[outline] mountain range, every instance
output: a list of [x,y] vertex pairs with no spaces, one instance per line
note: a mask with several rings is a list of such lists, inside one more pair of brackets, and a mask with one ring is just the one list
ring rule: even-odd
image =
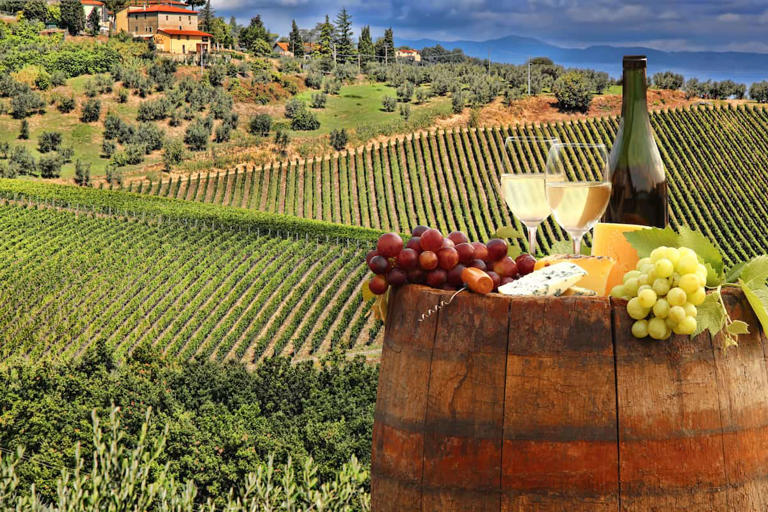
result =
[[553,45],[534,38],[511,35],[502,38],[483,41],[458,40],[454,41],[442,41],[430,39],[411,40],[398,38],[396,42],[398,46],[407,46],[418,49],[438,44],[448,49],[460,49],[470,56],[480,58],[489,58],[495,62],[522,64],[530,57],[543,56],[548,57],[558,64],[568,67],[590,68],[607,72],[613,77],[619,77],[621,73],[621,60],[623,55],[646,55],[648,59],[648,73],[652,74],[659,71],[671,70],[690,78],[721,80],[728,79],[747,84],[757,81],[768,80],[768,53],[697,51],[665,51],[644,47],[631,47],[602,45],[583,48],[570,48]]

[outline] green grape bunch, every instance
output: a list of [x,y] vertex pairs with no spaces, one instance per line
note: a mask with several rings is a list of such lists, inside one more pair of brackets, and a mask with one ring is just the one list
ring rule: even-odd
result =
[[635,321],[631,329],[633,336],[637,338],[651,337],[656,340],[667,340],[673,333],[681,335],[692,335],[697,329],[697,306],[702,304],[706,297],[707,270],[693,250],[686,248],[658,247],[651,252],[650,256],[639,260],[635,269],[626,273],[621,284],[612,288],[611,296],[628,300],[627,312]]

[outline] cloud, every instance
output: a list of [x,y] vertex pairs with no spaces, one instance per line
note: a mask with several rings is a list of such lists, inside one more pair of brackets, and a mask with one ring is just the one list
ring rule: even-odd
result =
[[741,16],[739,14],[731,13],[725,13],[720,15],[715,18],[719,21],[728,23],[737,22],[741,20]]
[[571,20],[578,22],[597,23],[607,23],[627,20],[632,19],[644,19],[648,17],[650,12],[647,7],[639,5],[626,5],[616,8],[610,6],[606,6],[598,8],[586,8],[582,5],[568,9],[567,13]]

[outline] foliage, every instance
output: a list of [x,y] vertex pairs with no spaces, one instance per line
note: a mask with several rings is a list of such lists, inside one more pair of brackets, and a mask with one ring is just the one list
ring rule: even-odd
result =
[[389,96],[385,96],[382,100],[382,109],[386,112],[394,112],[397,105],[397,101],[396,98]]
[[20,175],[31,175],[37,173],[37,164],[34,158],[28,150],[23,146],[19,145],[14,147],[11,151],[8,160],[9,172],[15,176]]
[[289,136],[287,133],[281,130],[277,130],[274,139],[274,143],[278,152],[282,154],[285,154],[288,145],[290,141]]
[[146,154],[163,148],[165,137],[164,131],[155,124],[148,122],[142,122],[137,127],[135,135],[132,140],[134,144],[140,144],[144,146]]
[[702,82],[695,78],[691,78],[685,82],[683,88],[687,98],[698,97],[709,99],[726,99],[732,97],[739,99],[744,97],[746,93],[746,85],[736,83],[731,80],[717,81],[709,80]]
[[335,35],[334,39],[336,59],[338,63],[344,63],[353,59],[356,49],[353,43],[351,24],[352,26],[351,18],[346,9],[342,8],[337,15],[335,22]]
[[165,141],[163,148],[163,158],[164,170],[169,173],[174,167],[182,162],[185,154],[184,146],[181,140],[170,138]]
[[553,93],[557,99],[559,108],[565,111],[587,111],[592,99],[592,88],[587,78],[581,73],[573,71],[562,75],[554,82],[553,89]]
[[306,75],[305,81],[305,85],[310,88],[315,89],[321,89],[323,82],[323,75],[318,72],[311,72]]
[[70,35],[76,35],[84,30],[85,26],[85,17],[83,7],[79,0],[61,0],[60,4],[61,16],[61,21],[63,25],[68,31]]
[[406,81],[398,87],[396,91],[398,101],[408,103],[411,101],[414,93],[414,85],[410,81]]
[[287,102],[285,106],[285,110],[284,114],[286,118],[292,119],[297,116],[301,112],[306,111],[306,104],[301,99],[297,98],[292,98]]
[[762,81],[753,83],[750,88],[749,93],[750,98],[760,103],[768,103],[768,81]]
[[100,31],[100,27],[101,19],[100,21],[99,9],[92,9],[87,18],[85,24],[91,36],[96,36]]
[[217,126],[215,130],[215,137],[214,135],[215,142],[220,143],[228,142],[230,140],[232,128],[227,124],[222,124]]
[[671,71],[657,72],[653,75],[652,79],[654,86],[660,89],[677,90],[681,89],[685,81],[683,75],[675,73]]
[[171,88],[175,81],[175,75],[178,65],[176,61],[167,58],[163,58],[154,61],[149,67],[148,65],[147,73],[150,79],[152,79],[155,84],[158,91],[163,91]]
[[101,112],[101,101],[97,99],[90,99],[85,101],[82,107],[80,120],[85,123],[95,122],[99,119]]
[[407,121],[409,118],[410,120],[411,112],[411,108],[410,104],[406,103],[400,105],[399,113],[402,118]]
[[27,0],[24,5],[23,12],[25,18],[29,20],[44,22],[47,20],[47,13],[48,15],[47,6],[45,0]]
[[111,158],[117,150],[117,144],[112,140],[105,138],[102,142],[101,156],[104,158]]
[[320,93],[316,93],[312,95],[310,105],[312,108],[321,109],[325,108],[327,100],[327,95],[321,91]]
[[295,21],[296,20],[292,20],[291,30],[289,34],[289,48],[293,53],[295,58],[300,58],[304,56],[304,42],[300,31]]
[[29,130],[29,124],[27,120],[28,119],[22,119],[20,127],[20,133],[19,131],[18,139],[23,140],[28,140],[30,135]]
[[75,169],[74,180],[77,185],[84,186],[90,186],[91,181],[90,172],[91,164],[78,159],[75,163]]
[[249,124],[249,132],[255,135],[267,136],[272,126],[272,118],[267,114],[258,114],[252,118]]
[[339,151],[343,150],[346,146],[348,142],[348,136],[346,130],[342,128],[341,130],[332,130],[329,136],[330,144],[335,150]]
[[360,55],[361,63],[364,64],[374,59],[375,50],[371,36],[370,26],[362,26],[360,37],[358,43],[358,54]]
[[76,101],[74,96],[63,96],[58,99],[57,104],[57,109],[63,113],[67,113],[71,112],[75,109],[76,105]]
[[168,117],[171,105],[166,96],[155,100],[146,100],[139,104],[137,115],[137,121],[149,121],[162,120]]
[[37,169],[39,170],[41,178],[58,178],[61,174],[61,169],[63,162],[61,155],[55,153],[51,154],[45,154],[40,157],[37,164]]
[[308,131],[320,129],[320,123],[315,113],[305,108],[294,115],[291,121],[291,129],[295,130]]
[[184,136],[184,141],[192,151],[202,151],[207,149],[212,132],[210,127],[203,121],[198,119],[187,126]]
[[19,93],[11,98],[11,115],[16,119],[22,119],[39,112],[44,108],[44,103],[42,98],[38,93],[29,91]]
[[332,79],[326,78],[323,82],[322,88],[324,93],[327,94],[335,95],[339,93],[341,88],[341,81],[336,79]]
[[214,87],[219,87],[223,85],[226,74],[226,67],[220,64],[216,64],[209,67],[207,71],[206,77],[209,84]]
[[452,109],[455,114],[459,114],[463,111],[465,104],[465,96],[463,91],[459,90],[455,90],[452,94],[451,98],[452,102]]
[[53,131],[43,131],[38,138],[38,151],[41,153],[45,153],[53,151],[57,151],[60,147],[62,142],[62,136],[61,132]]
[[129,92],[125,87],[121,88],[117,91],[117,95],[118,103],[122,103],[123,104],[127,102],[129,96]]
[[265,57],[270,55],[272,51],[270,44],[262,39],[256,39],[250,44],[249,49],[252,54],[258,57]]

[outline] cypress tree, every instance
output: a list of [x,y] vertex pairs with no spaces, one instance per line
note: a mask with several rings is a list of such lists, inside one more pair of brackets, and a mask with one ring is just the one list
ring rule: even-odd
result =
[[61,22],[68,31],[70,35],[76,35],[85,29],[85,17],[83,7],[79,0],[62,0],[60,4]]
[[336,31],[335,41],[337,58],[338,62],[346,62],[351,59],[355,51],[352,39],[353,34],[351,28],[351,18],[344,7],[343,7],[336,17],[335,27]]
[[318,44],[318,53],[325,57],[331,57],[333,53],[332,47],[334,31],[334,27],[330,22],[328,17],[326,14],[325,21],[321,26],[320,34]]
[[200,13],[199,20],[200,18],[200,30],[209,32],[212,30],[213,20],[215,14],[211,5],[210,0],[208,0]]
[[358,44],[358,52],[361,57],[361,61],[364,63],[372,60],[375,54],[375,50],[373,42],[371,37],[370,30],[370,26],[364,26],[361,30],[360,38]]
[[295,21],[296,20],[292,20],[292,26],[291,31],[289,35],[289,50],[291,50],[296,58],[300,58],[304,56],[304,45],[302,37],[298,27]]

